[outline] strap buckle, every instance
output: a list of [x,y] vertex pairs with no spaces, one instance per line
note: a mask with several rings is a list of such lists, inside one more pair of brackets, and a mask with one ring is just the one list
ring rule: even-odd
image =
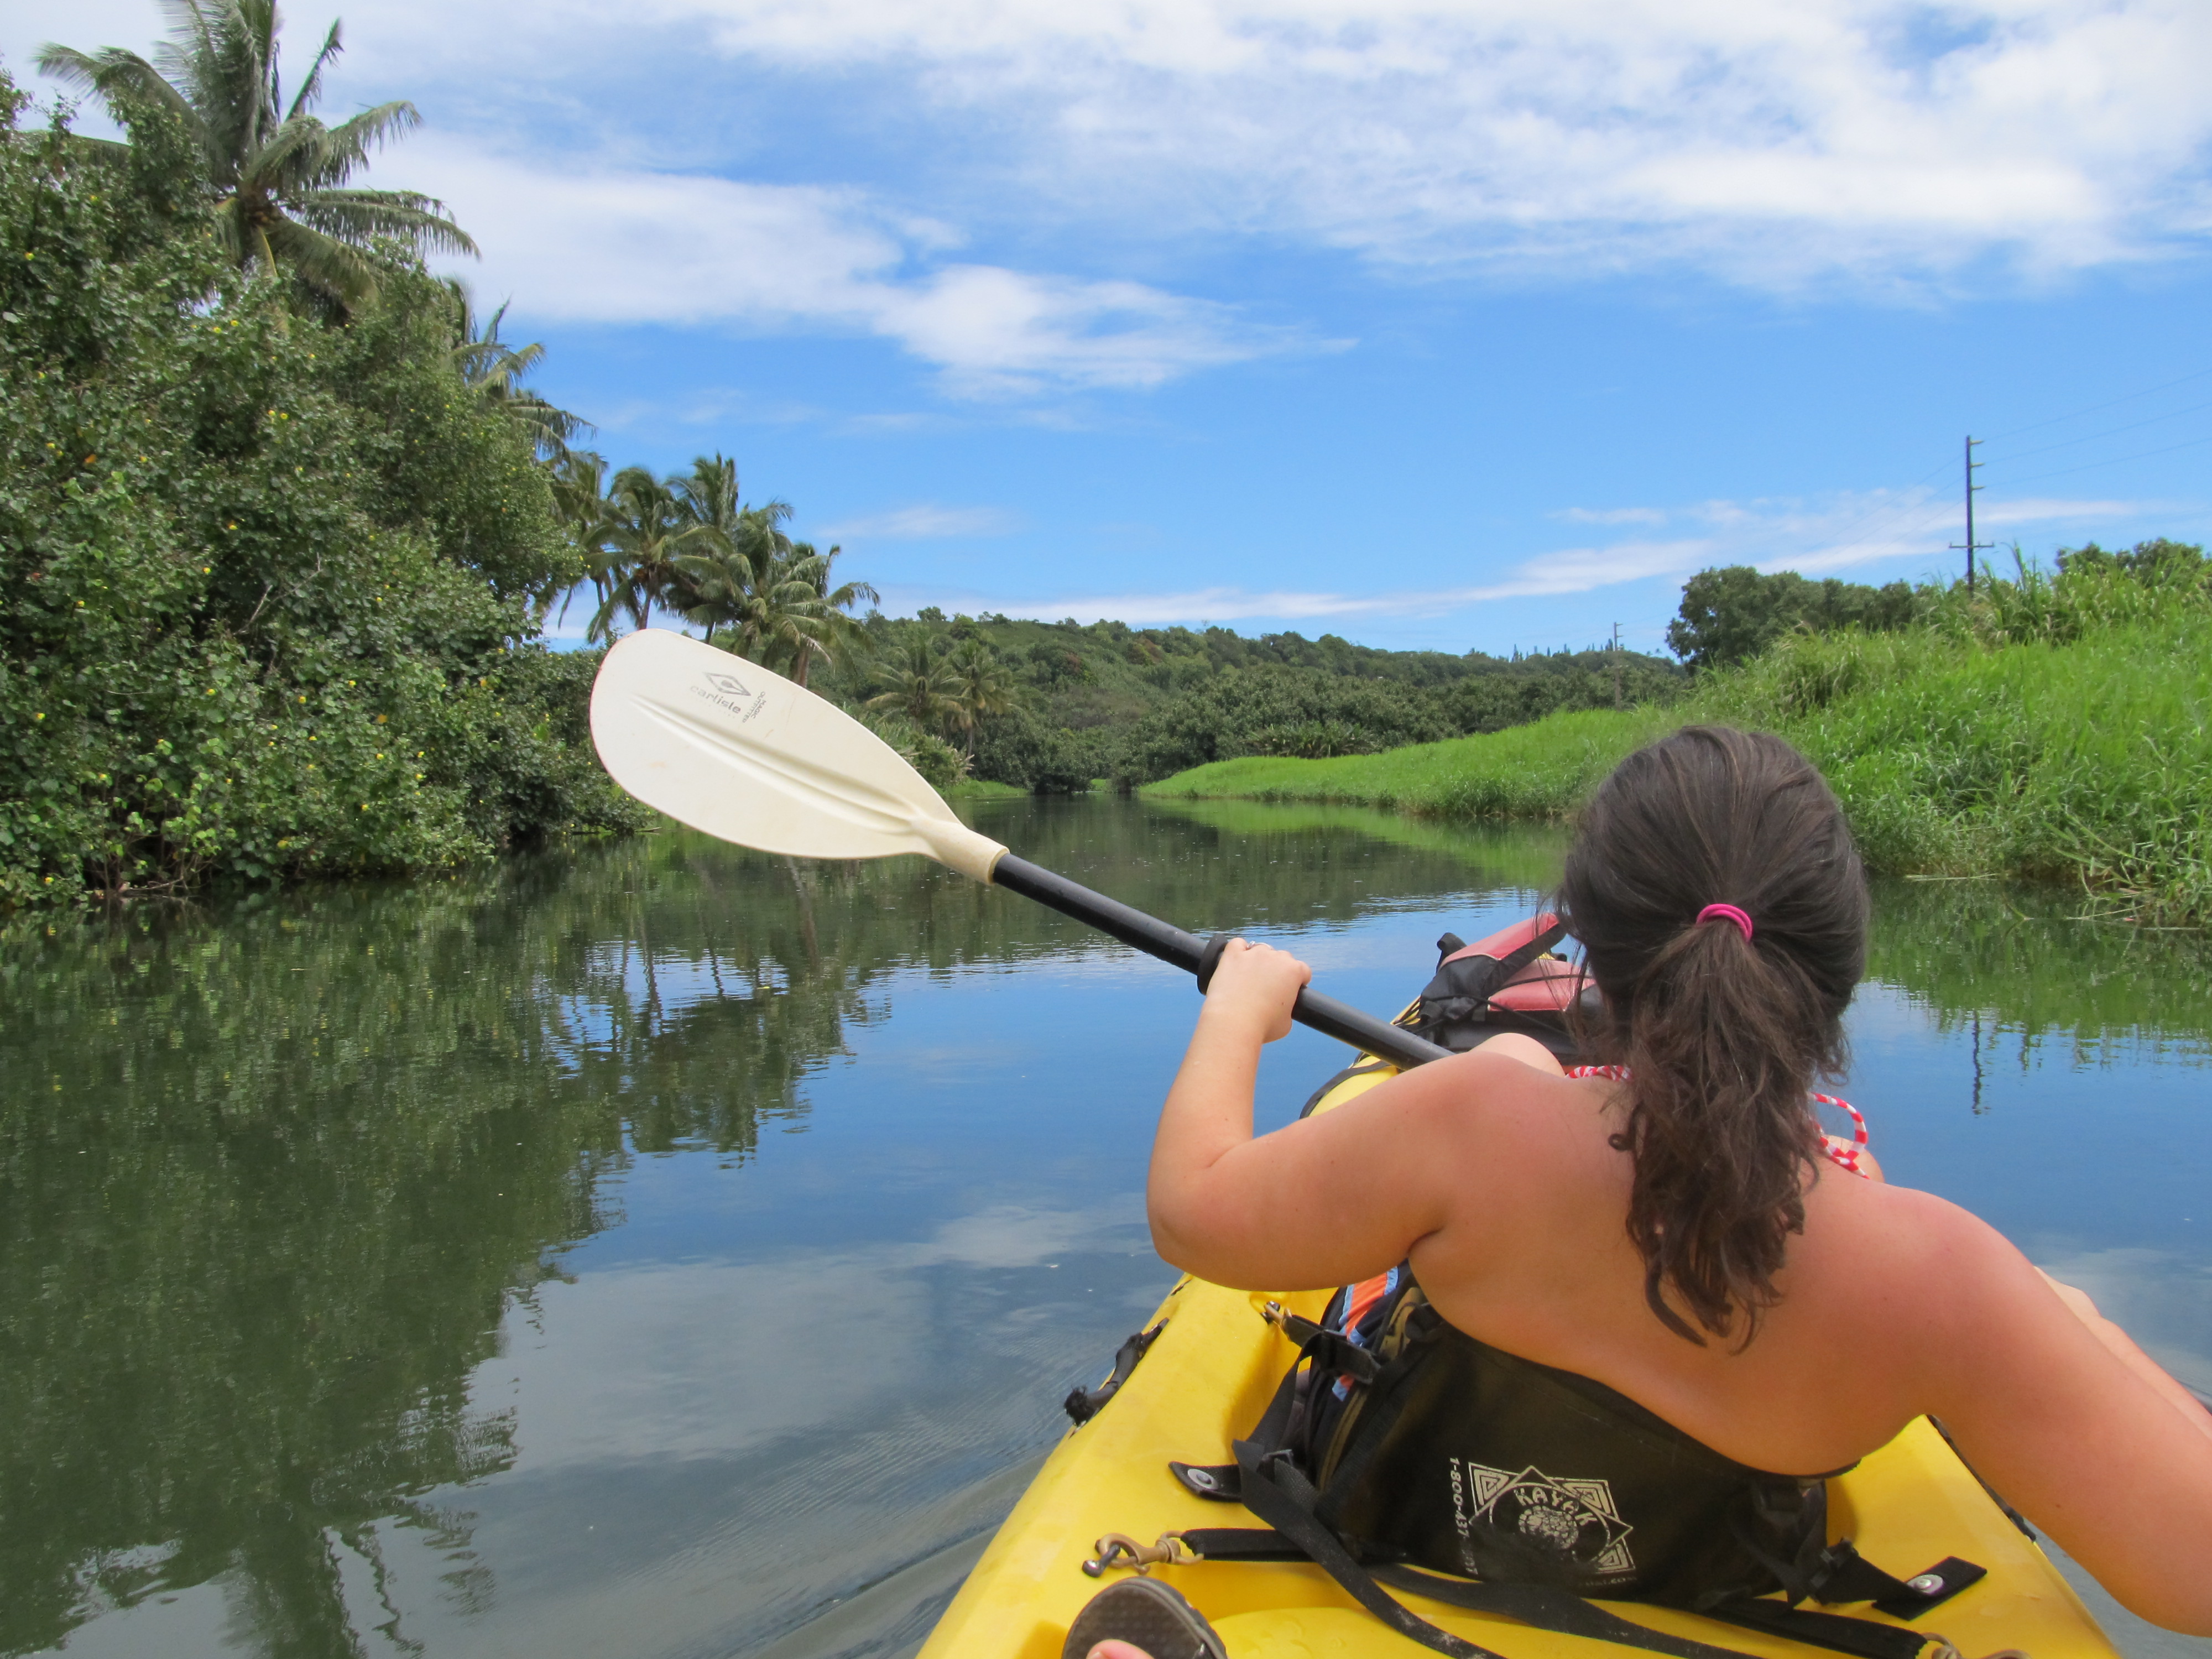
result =
[[1111,1532],[1096,1540],[1094,1558],[1082,1562],[1082,1571],[1094,1578],[1102,1577],[1109,1569],[1119,1566],[1130,1569],[1141,1577],[1148,1576],[1152,1566],[1164,1565],[1188,1565],[1201,1559],[1178,1532],[1163,1532],[1153,1545],[1146,1546],[1123,1534]]

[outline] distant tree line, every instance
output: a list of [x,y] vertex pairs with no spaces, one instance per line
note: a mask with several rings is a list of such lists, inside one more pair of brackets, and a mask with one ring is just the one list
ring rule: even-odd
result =
[[1130,787],[1212,760],[1253,754],[1328,757],[1500,729],[1559,710],[1665,700],[1684,682],[1678,665],[1637,653],[1565,649],[1512,655],[1375,649],[1328,634],[1312,641],[1294,631],[1243,636],[1224,628],[1133,628],[1122,623],[1032,622],[997,615],[951,617],[928,607],[909,620],[869,614],[860,629],[865,648],[825,672],[821,688],[858,707],[894,708],[910,727],[955,750],[960,771],[1045,793],[1084,789],[1100,779]]

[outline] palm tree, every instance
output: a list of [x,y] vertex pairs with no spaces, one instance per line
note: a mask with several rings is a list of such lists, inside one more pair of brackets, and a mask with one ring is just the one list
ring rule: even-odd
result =
[[370,153],[420,124],[419,112],[405,100],[385,102],[331,128],[309,112],[323,94],[323,72],[342,51],[339,23],[334,22],[289,107],[283,103],[277,60],[281,21],[274,0],[161,0],[171,27],[153,62],[118,46],[88,53],[49,42],[38,52],[38,68],[112,104],[117,94],[131,94],[170,110],[182,120],[199,150],[223,246],[242,270],[289,272],[315,305],[342,319],[374,291],[376,269],[365,251],[376,238],[391,238],[420,250],[476,253],[475,243],[446,215],[443,203],[415,191],[350,188],[347,181],[367,165]]
[[835,544],[825,553],[817,553],[810,543],[794,544],[792,566],[794,580],[805,583],[810,591],[808,607],[815,625],[808,631],[796,662],[793,678],[804,688],[812,659],[835,660],[832,641],[842,648],[864,637],[860,626],[848,613],[862,600],[873,604],[880,599],[878,591],[866,581],[851,581],[831,586],[833,568],[842,550]]
[[568,452],[568,441],[589,428],[580,417],[552,404],[539,393],[520,384],[543,362],[546,349],[541,343],[511,347],[499,337],[507,305],[504,302],[478,331],[467,289],[456,279],[446,282],[454,304],[456,341],[452,355],[464,381],[483,400],[510,416],[531,439],[540,459],[556,462]]
[[877,679],[886,689],[869,699],[866,706],[901,713],[918,729],[933,733],[957,722],[961,706],[959,677],[948,659],[933,653],[929,638],[919,629],[909,632],[903,647],[878,665]]
[[1007,672],[995,651],[981,639],[970,639],[948,659],[956,681],[959,712],[953,721],[963,734],[965,750],[972,757],[976,731],[981,720],[1011,712],[1021,701],[1020,684]]
[[629,466],[617,473],[604,498],[608,517],[589,571],[603,599],[587,629],[588,640],[611,638],[617,618],[626,616],[638,629],[647,625],[654,608],[678,608],[689,600],[678,559],[719,550],[716,532],[684,517],[672,490],[642,466]]
[[815,659],[834,659],[836,648],[857,628],[846,612],[862,599],[875,600],[876,590],[863,581],[831,586],[832,566],[840,549],[821,555],[809,544],[792,542],[780,526],[791,514],[789,505],[775,501],[760,508],[738,508],[732,522],[728,509],[735,501],[735,469],[719,456],[700,459],[691,480],[671,480],[672,488],[691,504],[687,510],[698,527],[714,535],[714,545],[679,556],[676,562],[689,592],[683,615],[706,628],[710,642],[717,628],[728,625],[738,632],[737,653],[787,672],[803,687]]

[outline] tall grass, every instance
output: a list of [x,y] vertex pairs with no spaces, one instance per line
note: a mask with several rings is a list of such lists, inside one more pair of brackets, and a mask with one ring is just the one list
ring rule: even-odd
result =
[[1689,720],[1719,720],[1779,732],[1806,751],[1835,786],[1871,866],[1897,873],[2018,875],[2078,883],[2113,912],[2212,921],[2212,600],[2201,577],[2090,571],[2057,575],[2024,566],[2012,577],[1931,595],[1922,623],[1902,634],[1796,635],[1742,668],[1706,677],[1688,699],[1668,708],[1574,714],[1486,736],[1324,762],[1249,759],[1194,769],[1153,787],[1158,794],[1334,801],[1456,817],[1565,817],[1616,762],[1639,744]]

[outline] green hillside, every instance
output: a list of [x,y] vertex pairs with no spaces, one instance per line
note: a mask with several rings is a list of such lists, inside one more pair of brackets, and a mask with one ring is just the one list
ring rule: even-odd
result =
[[1927,875],[2010,874],[2080,884],[2110,913],[2200,922],[2212,917],[2212,578],[2200,550],[2161,542],[2116,558],[2092,547],[2065,560],[2055,575],[2024,568],[2016,580],[1923,592],[1913,621],[1892,632],[1790,633],[1740,666],[1705,673],[1672,707],[1562,713],[1512,730],[1343,759],[1240,758],[1188,770],[1149,788],[1160,796],[1338,802],[1459,817],[1565,817],[1631,749],[1686,720],[1713,720],[1774,730],[1797,744],[1831,778],[1872,866]]

